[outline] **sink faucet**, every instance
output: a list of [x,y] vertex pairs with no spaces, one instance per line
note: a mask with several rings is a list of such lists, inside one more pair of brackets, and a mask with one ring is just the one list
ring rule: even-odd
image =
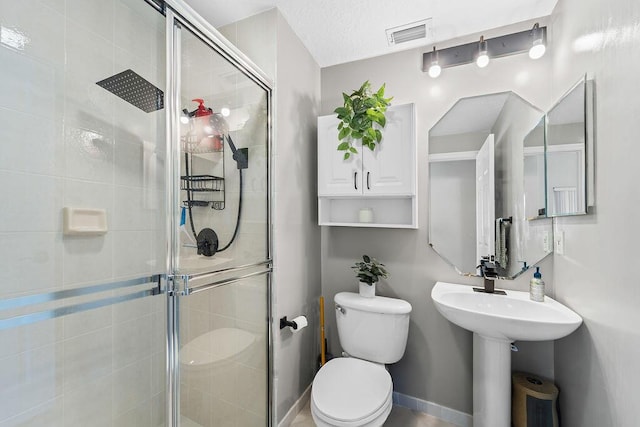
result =
[[497,267],[495,263],[489,261],[489,257],[482,257],[480,261],[480,265],[477,267],[481,269],[480,270],[484,283],[484,289],[474,288],[475,291],[493,294],[493,293],[500,294],[504,294],[504,291],[495,291],[495,281],[498,276]]

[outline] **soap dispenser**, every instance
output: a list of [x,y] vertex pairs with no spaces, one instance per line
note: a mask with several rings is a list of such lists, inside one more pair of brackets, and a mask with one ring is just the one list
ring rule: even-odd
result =
[[533,276],[530,282],[530,300],[538,302],[544,302],[545,289],[545,285],[540,272],[540,267],[536,267],[536,271]]

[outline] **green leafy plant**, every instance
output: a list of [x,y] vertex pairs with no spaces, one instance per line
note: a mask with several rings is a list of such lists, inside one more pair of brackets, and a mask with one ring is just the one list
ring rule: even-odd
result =
[[356,276],[360,281],[371,285],[379,281],[379,278],[388,278],[390,274],[388,272],[385,268],[384,264],[379,263],[376,259],[372,258],[367,255],[362,256],[363,261],[356,262],[351,268],[356,270]]
[[[377,92],[372,92],[369,81],[365,81],[361,87],[350,95],[343,93],[344,105],[334,110],[340,122],[338,126],[338,138],[339,142],[338,151],[344,151],[344,160],[348,159],[353,154],[359,153],[354,145],[354,141],[360,140],[363,147],[367,147],[373,151],[382,138],[382,133],[379,128],[384,128],[386,124],[385,112],[392,98],[384,98],[385,84],[380,87]],[[374,127],[374,123],[378,125],[379,129]]]

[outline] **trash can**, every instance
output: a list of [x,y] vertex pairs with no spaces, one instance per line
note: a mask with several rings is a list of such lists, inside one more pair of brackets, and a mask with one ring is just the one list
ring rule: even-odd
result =
[[512,374],[512,421],[513,427],[558,427],[557,405],[558,389],[554,384],[535,375],[521,372],[517,372]]

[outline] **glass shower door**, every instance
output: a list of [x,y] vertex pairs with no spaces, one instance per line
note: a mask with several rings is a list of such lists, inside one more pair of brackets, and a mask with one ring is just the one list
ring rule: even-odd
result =
[[269,337],[268,304],[269,276],[264,268],[237,276],[218,277],[215,281],[201,280],[202,285],[194,285],[189,295],[180,299],[179,330],[180,414],[181,426],[223,427],[228,426],[264,427],[269,425]]
[[[142,0],[40,1],[0,2],[0,193],[3,203],[0,220],[0,426],[164,426],[166,369],[165,362],[166,308],[162,275],[166,274],[165,154],[166,150],[165,114],[160,97],[165,85],[165,17]],[[151,96],[146,102],[116,88],[118,77]]]
[[222,46],[215,37],[168,13],[168,19],[174,19],[170,43],[176,69],[172,95],[174,162],[174,234],[172,263],[176,300],[171,308],[174,322],[173,357],[175,408],[171,417],[182,426],[270,426],[270,311],[269,180],[270,88]]
[[198,274],[262,262],[269,259],[268,236],[268,90],[255,81],[242,69],[205,40],[204,36],[183,25],[176,28],[178,51],[175,59],[178,67],[177,120],[177,151],[175,156],[179,161],[179,190],[177,204],[179,214],[175,271],[181,274]]

